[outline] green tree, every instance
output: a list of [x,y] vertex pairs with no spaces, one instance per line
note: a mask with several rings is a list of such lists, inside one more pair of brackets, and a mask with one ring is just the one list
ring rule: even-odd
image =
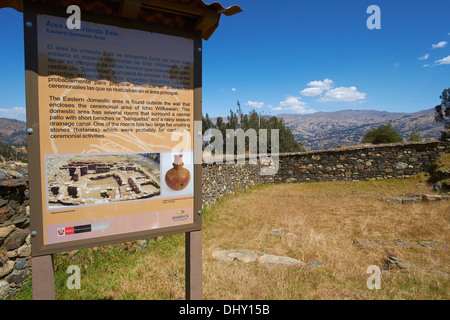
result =
[[[267,129],[270,134],[272,129],[279,129],[279,152],[283,153],[288,152],[301,152],[306,151],[301,142],[296,141],[291,129],[285,125],[284,119],[273,116],[268,119],[261,118],[261,129]],[[268,142],[268,150],[271,151],[271,140],[268,136],[267,140]]]
[[[273,116],[269,118],[260,115],[255,110],[251,110],[248,114],[243,114],[240,109],[236,113],[230,110],[230,114],[227,118],[227,123],[225,123],[222,117],[217,117],[215,127],[212,123],[212,127],[221,131],[223,137],[224,149],[226,146],[226,130],[229,129],[235,130],[241,128],[244,132],[250,129],[255,129],[259,142],[259,129],[267,129],[267,152],[271,152],[271,129],[279,129],[279,152],[283,153],[286,152],[301,152],[305,150],[301,142],[296,141],[291,129],[286,126],[283,119]],[[203,133],[210,127],[209,121],[209,117],[206,113],[206,117],[202,117]],[[249,144],[249,139],[247,136],[245,141],[247,151]],[[238,145],[235,142],[235,152]]]
[[233,129],[235,130],[239,128],[239,124],[238,115],[235,113],[230,109],[230,114],[231,115],[227,116],[227,120],[228,120],[226,125],[226,129]]
[[436,106],[435,109],[435,121],[438,122],[444,122],[444,128],[446,129],[450,129],[450,88],[446,89],[444,89],[440,97],[441,101],[441,104]]
[[223,137],[224,135],[225,137],[226,130],[226,126],[224,122],[222,117],[218,117],[216,120],[216,125],[217,129],[221,131]]
[[391,127],[393,126],[388,122],[383,125],[381,125],[368,131],[362,139],[362,143],[380,144],[387,143],[395,143],[402,142],[402,139],[398,131]]
[[420,134],[420,130],[417,128],[415,128],[410,134],[408,140],[408,141],[413,142],[420,142],[422,140]]
[[202,117],[202,134],[206,131],[211,128],[215,128],[215,126],[211,119],[209,117],[208,113],[206,113],[206,117],[203,117],[203,114]]

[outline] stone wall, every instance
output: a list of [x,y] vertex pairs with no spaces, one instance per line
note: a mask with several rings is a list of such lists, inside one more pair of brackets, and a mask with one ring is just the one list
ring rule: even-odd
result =
[[417,143],[393,144],[336,149],[321,151],[286,154],[279,154],[279,171],[274,175],[260,175],[261,164],[249,164],[248,159],[242,164],[203,164],[202,180],[203,202],[204,207],[210,206],[222,196],[233,193],[254,185],[266,183],[281,183],[326,181],[373,180],[391,178],[396,179],[407,178],[415,174],[429,170],[436,159],[441,153],[450,151],[450,142],[449,135],[444,132],[440,141]]
[[31,267],[30,263],[31,252],[29,198],[27,176],[27,165],[22,163],[8,163],[5,165],[0,164],[0,172],[4,178],[0,182],[0,299],[14,292],[19,289],[23,281],[27,279]]

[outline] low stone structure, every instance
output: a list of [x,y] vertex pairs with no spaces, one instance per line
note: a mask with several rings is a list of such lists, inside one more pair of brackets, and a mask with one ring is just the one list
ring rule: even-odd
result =
[[128,177],[128,183],[131,188],[138,194],[142,193],[142,188],[141,190],[140,184],[138,184],[134,178],[130,177],[129,179]]
[[297,153],[280,154],[278,172],[274,175],[261,175],[262,164],[249,164],[248,157],[243,164],[231,163],[225,163],[203,164],[202,180],[203,202],[204,207],[210,206],[223,196],[258,184],[329,181],[350,181],[355,180],[396,179],[407,178],[419,173],[427,171],[431,168],[434,162],[442,153],[450,151],[450,137],[443,134],[441,141],[398,144],[374,145],[340,149],[332,149],[324,151],[316,151]]
[[0,181],[0,298],[15,292],[19,289],[24,280],[26,280],[30,272],[31,243],[30,232],[30,219],[29,204],[28,183],[26,179],[11,179]]
[[213,258],[217,259],[223,262],[236,262],[251,263],[260,264],[268,266],[294,266],[301,267],[306,265],[305,263],[297,259],[285,256],[280,256],[269,254],[262,252],[257,253],[251,250],[245,249],[236,249],[232,250],[217,250],[212,253]]
[[[139,165],[133,162],[133,156],[111,155],[91,155],[82,157],[60,156],[50,158],[47,165],[48,171],[47,177],[49,186],[49,191],[48,202],[51,207],[123,201],[133,200],[158,196],[160,193],[160,188],[159,181],[153,181],[152,174],[156,177],[160,175],[159,164],[155,167],[152,162]],[[142,162],[139,156],[135,156],[134,161]],[[149,165],[148,169],[145,165]]]

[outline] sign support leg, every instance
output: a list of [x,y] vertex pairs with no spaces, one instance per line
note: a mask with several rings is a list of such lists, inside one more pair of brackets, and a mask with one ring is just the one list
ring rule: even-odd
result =
[[202,300],[202,246],[201,231],[186,232],[185,235],[186,269],[186,284],[185,282],[186,290],[186,300]]
[[55,281],[53,263],[53,255],[45,255],[41,256],[31,257],[32,271],[32,292],[33,300],[55,300]]

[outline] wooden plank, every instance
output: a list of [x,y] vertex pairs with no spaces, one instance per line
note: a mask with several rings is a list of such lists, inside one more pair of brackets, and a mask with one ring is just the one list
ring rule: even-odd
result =
[[206,12],[210,11],[214,12],[216,11],[195,6],[163,0],[143,0],[142,2],[143,6],[152,9],[174,13],[181,15],[187,15],[202,16]]
[[122,1],[121,2],[120,11],[120,15],[124,17],[132,19],[136,19],[140,10],[142,6],[142,1],[140,0],[124,0]]
[[53,255],[45,255],[41,256],[31,257],[32,271],[32,292],[33,300],[55,300],[55,282],[53,264]]
[[202,242],[201,231],[196,231],[192,232],[185,233],[186,265],[186,273],[185,277],[186,281],[186,300],[202,300]]

